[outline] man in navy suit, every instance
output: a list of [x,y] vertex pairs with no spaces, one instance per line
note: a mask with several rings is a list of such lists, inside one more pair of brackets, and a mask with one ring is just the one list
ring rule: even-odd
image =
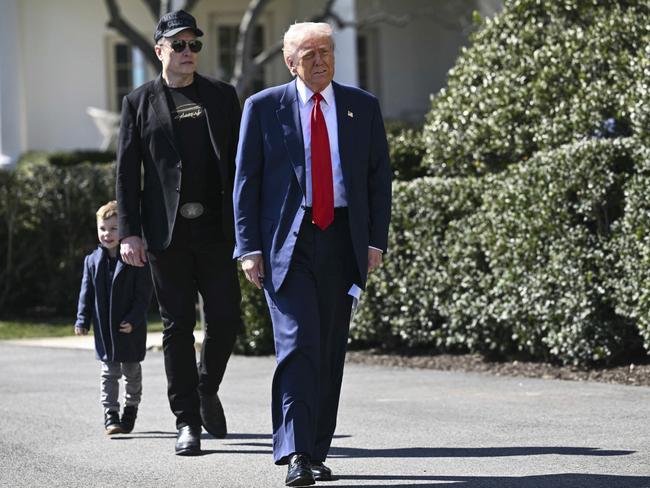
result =
[[272,388],[273,450],[275,464],[288,464],[286,486],[304,486],[332,478],[331,470],[324,465],[335,429],[353,298],[350,293],[354,285],[364,288],[368,272],[380,265],[387,243],[391,201],[390,169],[386,137],[378,100],[362,90],[334,83],[334,49],[331,27],[325,23],[299,23],[291,26],[285,34],[283,48],[286,65],[296,78],[288,84],[267,89],[250,97],[244,106],[236,163],[234,198],[236,244],[235,257],[239,258],[247,279],[265,292],[273,324],[277,364]]

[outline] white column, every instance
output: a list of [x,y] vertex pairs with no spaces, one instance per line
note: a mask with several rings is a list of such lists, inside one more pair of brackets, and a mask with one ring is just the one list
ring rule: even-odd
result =
[[[346,27],[341,30],[334,26],[335,30],[333,35],[336,46],[335,51],[336,60],[335,75],[334,79],[339,82],[346,84],[357,86],[358,82],[357,47],[357,30],[355,26]],[[333,6],[333,10],[343,21],[355,23],[356,19],[356,15],[355,0],[336,0]]]
[[22,66],[21,49],[17,0],[0,0],[0,47],[0,99],[0,169],[11,168],[16,162],[18,157],[24,148],[22,135],[24,131],[24,121],[22,97],[21,74]]

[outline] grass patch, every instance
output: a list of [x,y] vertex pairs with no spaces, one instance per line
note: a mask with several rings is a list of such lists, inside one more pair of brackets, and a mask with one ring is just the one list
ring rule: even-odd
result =
[[[50,319],[26,319],[0,320],[0,340],[48,337],[61,337],[74,335],[74,321],[62,318],[52,318]],[[158,314],[153,314],[149,316],[147,328],[149,332],[155,332],[162,331],[162,323]]]

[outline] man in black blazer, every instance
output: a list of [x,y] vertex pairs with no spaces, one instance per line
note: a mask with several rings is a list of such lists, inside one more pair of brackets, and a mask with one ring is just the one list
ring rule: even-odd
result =
[[[116,191],[119,209],[119,229],[122,259],[129,264],[140,267],[149,260],[163,324],[163,348],[170,406],[175,415],[178,434],[175,449],[177,455],[191,455],[200,453],[201,424],[213,436],[223,438],[227,432],[225,416],[217,393],[237,334],[241,327],[240,294],[236,265],[231,257],[234,244],[232,193],[235,157],[241,113],[238,98],[232,86],[196,73],[197,57],[202,45],[198,37],[203,35],[193,16],[181,10],[168,13],[161,18],[154,36],[156,53],[162,64],[162,74],[124,97],[118,146]],[[193,330],[195,325],[197,289],[203,298],[206,323],[198,372],[195,354]]]
[[277,362],[272,388],[273,452],[276,464],[288,464],[286,486],[303,486],[332,479],[331,470],[325,464],[335,429],[353,297],[365,285],[367,274],[379,266],[387,246],[391,204],[391,184],[388,148],[380,107],[376,98],[363,90],[334,82],[334,49],[331,26],[323,23],[299,23],[291,26],[284,36],[284,59],[295,80],[287,84],[266,89],[250,97],[245,103],[241,125],[234,193],[236,252],[247,279],[264,290],[273,324]]

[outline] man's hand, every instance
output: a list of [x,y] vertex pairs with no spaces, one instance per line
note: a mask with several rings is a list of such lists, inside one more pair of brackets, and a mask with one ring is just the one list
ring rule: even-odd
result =
[[122,333],[128,334],[132,332],[133,328],[132,324],[126,322],[122,322],[119,327],[119,331]]
[[242,269],[248,281],[254,284],[259,289],[261,289],[264,276],[264,262],[261,254],[252,254],[242,259],[241,263]]
[[138,236],[130,236],[122,239],[120,247],[120,253],[123,261],[127,264],[139,267],[142,267],[147,261],[145,249],[142,239]]
[[377,249],[368,248],[368,273],[372,272],[380,266],[382,261],[382,252]]
[[88,330],[82,327],[75,327],[74,330],[75,335],[86,335],[88,334]]

